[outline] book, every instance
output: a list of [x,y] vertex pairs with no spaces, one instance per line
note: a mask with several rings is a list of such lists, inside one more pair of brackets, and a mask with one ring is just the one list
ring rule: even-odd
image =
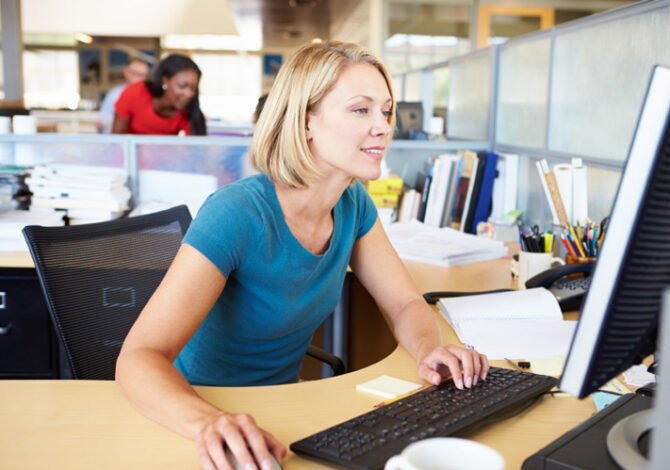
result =
[[101,201],[66,198],[52,198],[32,197],[32,206],[41,207],[46,207],[60,209],[82,209],[115,212],[124,211],[129,208],[127,204],[115,201],[111,201],[99,200]]
[[450,226],[455,199],[458,191],[458,184],[461,175],[463,164],[463,158],[457,154],[449,184],[447,198],[445,205],[445,209],[440,227],[446,227]]
[[453,155],[445,154],[439,156],[434,163],[433,174],[433,178],[431,182],[430,193],[428,197],[424,223],[437,227],[441,226],[447,198],[447,191],[448,191],[455,160],[453,159],[458,157]]
[[467,209],[464,207],[464,223],[461,224],[461,231],[469,233],[477,233],[470,228],[472,228],[475,210],[478,202],[488,156],[487,152],[483,151],[477,153],[477,162],[476,167],[473,173],[469,190],[470,196],[467,205]]
[[420,172],[417,176],[417,191],[420,187],[420,192],[421,196],[418,208],[417,216],[416,219],[423,222],[427,205],[427,201],[431,184],[432,177],[429,173],[425,172]]
[[506,358],[549,358],[559,354],[566,355],[577,322],[564,321],[557,301],[551,292],[543,288],[535,288],[507,292],[439,299],[438,306],[440,313],[454,330],[462,343],[473,347],[491,359],[498,360]]
[[458,230],[460,230],[465,215],[466,205],[469,195],[471,177],[472,177],[477,158],[475,153],[470,151],[465,151],[462,156],[463,162],[458,184],[457,190],[452,211],[451,228]]
[[420,198],[420,194],[413,188],[405,188],[402,195],[398,213],[397,222],[407,222],[411,220],[416,214],[413,213],[415,207],[419,207],[415,201],[418,198]]
[[476,233],[476,227],[479,222],[486,221],[490,210],[492,202],[493,186],[497,167],[498,155],[492,152],[488,152],[485,165],[482,174],[481,183],[479,189],[479,193],[470,228],[470,233]]

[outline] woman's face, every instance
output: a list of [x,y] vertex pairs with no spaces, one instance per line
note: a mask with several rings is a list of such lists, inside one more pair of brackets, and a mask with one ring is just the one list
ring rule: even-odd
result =
[[198,74],[193,70],[188,69],[178,72],[169,79],[164,77],[162,80],[164,87],[164,93],[173,107],[179,110],[184,110],[189,102],[195,95],[197,91],[198,81]]
[[307,138],[310,151],[325,174],[337,174],[369,180],[379,178],[381,171],[381,161],[392,135],[392,130],[389,123],[392,106],[392,99],[384,77],[376,67],[366,63],[360,63],[346,67],[331,90],[307,116]]

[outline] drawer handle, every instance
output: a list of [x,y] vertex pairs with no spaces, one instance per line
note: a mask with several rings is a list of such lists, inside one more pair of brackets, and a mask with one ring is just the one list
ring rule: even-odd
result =
[[4,335],[9,333],[12,327],[12,325],[11,323],[4,327],[0,327],[0,335]]

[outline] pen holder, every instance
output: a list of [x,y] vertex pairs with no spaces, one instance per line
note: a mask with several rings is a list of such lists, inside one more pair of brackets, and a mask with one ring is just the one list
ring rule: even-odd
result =
[[554,257],[552,253],[526,252],[520,252],[518,270],[519,275],[518,284],[520,288],[524,288],[527,280],[542,272],[550,269],[557,264],[563,265],[564,261],[560,258]]
[[[568,253],[565,257],[566,264],[575,264],[595,261],[598,259],[595,257],[580,257],[572,255]],[[579,278],[584,277],[584,273],[575,273],[568,276],[570,277]]]

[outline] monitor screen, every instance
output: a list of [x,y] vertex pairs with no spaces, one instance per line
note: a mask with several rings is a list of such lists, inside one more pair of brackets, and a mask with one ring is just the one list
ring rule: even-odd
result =
[[421,102],[398,102],[396,105],[396,137],[403,139],[410,139],[414,134],[423,132],[423,106]]
[[614,204],[607,233],[595,267],[589,290],[582,306],[579,321],[559,385],[560,389],[579,397],[587,396],[609,380],[654,351],[663,291],[670,283],[670,68],[656,66],[653,71]]

